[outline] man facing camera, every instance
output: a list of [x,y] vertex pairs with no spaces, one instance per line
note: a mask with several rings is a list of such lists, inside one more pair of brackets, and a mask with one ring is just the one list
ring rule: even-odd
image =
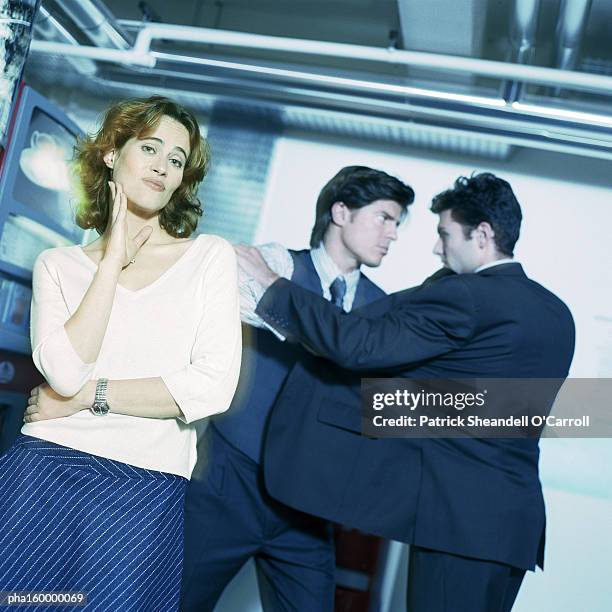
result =
[[[525,572],[543,564],[545,521],[544,503],[538,473],[538,439],[451,438],[425,439],[374,439],[361,436],[359,378],[341,385],[312,376],[311,369],[298,365],[292,370],[271,414],[264,460],[266,484],[270,495],[289,506],[375,534],[411,544],[407,608],[412,612],[507,612],[512,608]],[[488,172],[456,180],[454,187],[436,196],[430,210],[439,215],[438,238],[434,251],[454,273],[417,288],[399,292],[348,314],[333,310],[325,302],[271,272],[252,249],[241,248],[239,261],[243,271],[268,288],[255,311],[279,332],[300,341],[312,351],[353,372],[422,379],[527,378],[566,378],[574,350],[574,324],[569,310],[559,298],[528,277],[512,256],[523,216],[510,184]],[[541,414],[551,406],[538,407]]]
[[[311,357],[300,345],[280,341],[270,330],[244,326],[242,367],[238,389],[226,418],[214,420],[207,429],[199,449],[199,460],[186,494],[185,517],[185,555],[181,608],[184,612],[212,610],[224,588],[247,560],[254,557],[262,603],[265,610],[298,610],[323,612],[333,610],[335,561],[330,523],[288,507],[272,499],[263,486],[262,447],[269,414],[289,372],[296,363],[303,363]],[[318,197],[310,250],[291,251],[292,282],[306,291],[330,301],[340,311],[350,311],[384,296],[383,292],[360,272],[361,265],[378,266],[397,237],[397,228],[414,198],[413,189],[384,172],[361,166],[342,168],[325,186]]]

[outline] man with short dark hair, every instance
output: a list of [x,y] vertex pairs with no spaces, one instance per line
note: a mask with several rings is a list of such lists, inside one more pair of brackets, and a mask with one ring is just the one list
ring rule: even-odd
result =
[[[210,425],[198,450],[199,459],[186,493],[185,516],[185,556],[181,608],[183,612],[212,610],[224,588],[247,560],[254,557],[263,608],[274,612],[287,610],[331,612],[334,603],[335,567],[331,527],[328,522],[292,509],[272,499],[265,490],[261,463],[262,447],[270,410],[291,368],[309,357],[299,345],[279,341],[271,331],[243,325],[243,357],[239,386],[231,406],[224,419],[215,419]],[[362,306],[384,296],[384,292],[360,272],[361,265],[378,266],[397,237],[397,228],[414,198],[413,190],[399,180],[381,171],[361,166],[349,166],[339,171],[325,186],[318,197],[310,250],[291,251],[292,281],[309,292],[331,301],[339,311]],[[325,370],[312,375],[328,375]],[[307,395],[308,387],[300,391]]]
[[[544,503],[538,474],[539,440],[488,438],[374,439],[361,436],[359,376],[335,377],[333,383],[310,376],[312,369],[299,364],[292,370],[271,414],[264,460],[266,485],[271,495],[289,506],[372,533],[411,544],[408,593],[409,612],[507,612],[511,609],[526,571],[543,564],[545,520]],[[438,238],[434,251],[454,273],[420,287],[399,292],[348,314],[335,311],[321,300],[273,274],[250,249],[240,249],[239,260],[242,270],[268,288],[255,311],[272,326],[347,370],[422,379],[526,378],[561,379],[567,376],[574,349],[574,322],[563,301],[525,275],[521,265],[512,259],[522,217],[520,207],[508,183],[490,173],[458,178],[453,188],[435,197],[431,210],[439,215]],[[308,395],[299,391],[308,386]]]
[[[489,173],[482,173],[471,178],[459,177],[454,187],[435,196],[432,203],[431,211],[441,216],[438,231],[440,238],[434,249],[434,253],[442,258],[443,265],[457,273],[469,273],[493,261],[497,265],[513,257],[514,246],[519,237],[522,218],[522,212],[509,183]],[[455,221],[456,225],[451,225],[451,221]],[[489,249],[484,249],[485,243]]]

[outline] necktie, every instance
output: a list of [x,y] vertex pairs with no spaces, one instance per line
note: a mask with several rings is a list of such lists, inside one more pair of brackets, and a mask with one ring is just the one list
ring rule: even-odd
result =
[[331,300],[334,305],[340,308],[344,307],[343,306],[343,302],[347,288],[345,279],[341,276],[337,276],[334,280],[329,287],[331,296]]

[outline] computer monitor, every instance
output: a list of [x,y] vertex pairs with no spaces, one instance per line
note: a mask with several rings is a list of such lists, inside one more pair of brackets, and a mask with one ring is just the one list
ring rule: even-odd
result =
[[82,243],[84,232],[74,223],[74,206],[70,182],[70,164],[76,139],[82,130],[55,105],[28,86],[24,86],[16,106],[12,129],[2,163],[0,179],[0,348],[20,353],[30,352],[29,333],[29,317],[32,268],[39,253],[47,248]]
[[80,243],[83,238],[83,231],[74,223],[74,202],[71,194],[70,163],[76,138],[81,132],[77,125],[58,107],[29,87],[25,86],[18,102],[15,119],[3,161],[0,182],[0,270],[29,281],[34,261],[42,250],[52,247]]

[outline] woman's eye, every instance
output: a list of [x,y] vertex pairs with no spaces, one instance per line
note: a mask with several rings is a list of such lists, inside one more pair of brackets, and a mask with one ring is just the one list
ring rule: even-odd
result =
[[173,158],[170,160],[173,165],[175,165],[175,167],[179,168],[179,169],[183,167],[183,162],[179,159]]
[[155,151],[154,147],[144,144],[146,145],[142,145],[142,150],[147,153],[155,153]]

